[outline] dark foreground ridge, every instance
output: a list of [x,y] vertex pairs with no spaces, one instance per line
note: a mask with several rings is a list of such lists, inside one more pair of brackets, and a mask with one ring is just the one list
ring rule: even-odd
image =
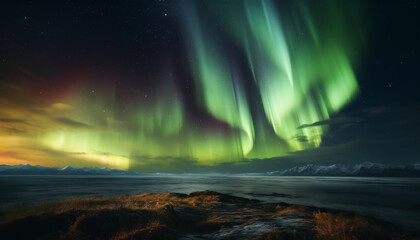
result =
[[241,198],[210,191],[202,191],[189,194],[167,193],[147,193],[135,195],[68,199],[63,201],[51,202],[25,208],[21,207],[4,209],[0,212],[0,239],[160,239],[264,239],[383,239],[419,239],[393,224],[349,213],[283,203],[274,204]]

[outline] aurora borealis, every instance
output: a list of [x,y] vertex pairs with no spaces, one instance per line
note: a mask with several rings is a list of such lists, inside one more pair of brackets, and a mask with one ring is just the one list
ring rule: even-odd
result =
[[[287,12],[284,20],[280,18],[272,3],[268,1],[245,1],[242,10],[235,12],[229,12],[230,22],[223,23],[241,52],[248,61],[247,74],[252,76],[259,96],[255,98],[256,93],[244,91],[244,79],[245,71],[236,67],[238,59],[232,59],[227,49],[217,39],[213,40],[212,36],[219,35],[211,32],[211,26],[204,26],[193,9],[189,9],[186,21],[192,44],[194,79],[197,83],[201,104],[212,116],[239,131],[231,142],[239,141],[239,145],[228,144],[230,149],[238,149],[239,157],[270,157],[274,155],[319,146],[322,135],[328,129],[321,127],[298,129],[300,125],[326,120],[352,99],[357,92],[357,83],[350,60],[350,52],[356,48],[355,41],[346,45],[346,39],[352,37],[341,32],[342,28],[349,28],[356,20],[346,24],[343,19],[333,16],[341,11],[333,2],[329,3],[330,9],[317,14],[326,14],[328,19],[338,26],[329,26],[328,31],[323,30],[311,17],[314,13],[309,12],[307,3],[302,2],[296,6],[290,6],[291,11]],[[254,146],[257,135],[263,146],[272,139],[266,139],[263,127],[255,125],[267,120],[279,141],[277,146],[262,150]],[[248,100],[257,102],[261,101],[262,106],[253,106],[262,108],[266,116],[252,116]],[[301,37],[303,32],[307,32],[309,36]],[[214,148],[212,152],[221,151]]]
[[[0,85],[0,164],[17,164],[28,163],[49,166],[91,166],[148,171],[169,171],[178,163],[212,166],[220,164],[240,164],[249,160],[288,156],[298,152],[319,148],[330,129],[330,124],[317,124],[335,120],[342,109],[360,97],[360,81],[356,78],[369,42],[369,27],[363,1],[250,1],[239,1],[152,1],[136,5],[106,6],[90,3],[35,3],[34,10],[15,17],[3,31],[15,33],[2,40],[3,62]],[[58,8],[45,17],[41,14]],[[15,9],[21,9],[20,4],[16,3]]]

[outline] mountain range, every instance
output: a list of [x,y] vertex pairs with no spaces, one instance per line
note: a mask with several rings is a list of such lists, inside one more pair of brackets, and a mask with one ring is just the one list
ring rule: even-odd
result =
[[296,166],[292,168],[280,171],[267,172],[267,175],[272,176],[355,176],[378,177],[420,177],[420,163],[411,164],[403,165],[395,165],[376,163],[368,162],[364,162],[359,164],[335,164],[326,166],[322,165],[310,164],[303,166]]
[[63,168],[38,166],[40,165],[33,166],[29,164],[22,164],[20,165],[0,165],[0,175],[139,175],[140,173],[121,170],[117,169],[101,168],[79,167],[67,166]]
[[[401,165],[393,165],[368,162],[364,162],[359,164],[335,164],[326,166],[324,165],[309,164],[304,166],[297,166],[288,169],[263,173],[249,173],[233,174],[244,176],[248,175],[257,176],[352,176],[375,177],[420,177],[420,163]],[[63,168],[38,166],[40,165],[33,166],[29,164],[22,164],[20,165],[0,165],[0,175],[111,175],[115,176],[130,175],[143,176],[154,175],[189,175],[193,176],[198,175],[218,175],[222,176],[231,174],[210,174],[188,173],[179,174],[157,173],[150,173],[126,171],[117,169],[101,168],[79,167],[67,166]]]

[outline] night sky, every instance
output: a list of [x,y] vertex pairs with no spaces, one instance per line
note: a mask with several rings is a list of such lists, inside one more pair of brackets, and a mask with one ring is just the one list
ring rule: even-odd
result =
[[397,164],[418,163],[420,152],[420,1],[342,1],[336,0],[304,1],[218,1],[160,1],[1,1],[0,10],[0,164],[25,164],[62,167],[67,165],[116,168],[128,170],[156,172],[251,172],[272,171],[303,164],[360,163],[366,161]]

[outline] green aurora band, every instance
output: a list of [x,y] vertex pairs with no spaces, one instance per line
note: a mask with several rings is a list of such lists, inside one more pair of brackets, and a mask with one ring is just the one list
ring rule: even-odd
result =
[[[210,25],[202,24],[191,6],[186,18],[194,58],[191,71],[196,70],[195,79],[199,88],[197,92],[202,98],[202,106],[216,118],[227,123],[232,127],[240,130],[238,137],[243,155],[238,157],[270,157],[321,145],[321,137],[328,129],[328,125],[299,128],[299,126],[326,120],[353,99],[358,92],[358,86],[351,62],[351,52],[357,50],[357,39],[351,35],[361,36],[360,30],[354,24],[359,25],[360,20],[348,16],[354,6],[336,6],[333,1],[323,1],[325,10],[310,8],[309,3],[302,1],[292,3],[284,17],[280,18],[271,1],[242,1],[229,7],[232,11],[218,10],[230,15],[221,16],[226,20],[221,24],[227,26],[225,30],[240,47],[248,61],[248,65],[259,91],[266,117],[277,137],[281,139],[274,148],[265,150],[262,155],[260,150],[253,148],[257,133],[263,136],[257,139],[266,144],[273,140],[265,138],[262,128],[254,126],[256,121],[252,118],[241,80],[229,55],[228,49],[218,40]],[[320,21],[315,22],[314,14],[323,16]]]
[[[98,165],[124,169],[147,170],[161,170],[170,164],[164,159],[183,158],[207,165],[236,161],[248,158],[266,158],[286,155],[292,152],[320,146],[323,136],[328,130],[328,125],[305,127],[300,126],[327,120],[358,95],[358,84],[354,73],[355,61],[363,41],[362,18],[357,15],[359,5],[354,1],[336,3],[336,1],[292,1],[282,4],[266,1],[244,1],[201,1],[183,1],[180,22],[184,29],[185,43],[188,49],[191,71],[199,108],[228,127],[211,127],[192,118],[185,107],[186,101],[177,89],[175,77],[164,75],[158,80],[157,94],[146,101],[125,106],[123,111],[117,107],[113,89],[104,88],[98,91],[94,100],[90,94],[73,91],[42,110],[48,113],[49,118],[36,116],[32,113],[15,111],[5,107],[0,113],[17,118],[30,113],[34,122],[48,122],[43,129],[34,128],[32,138],[40,146],[62,152],[79,161],[78,165]],[[12,150],[17,148],[24,141],[3,133],[0,143]],[[2,106],[13,106],[3,99]],[[35,157],[46,158],[42,153]],[[155,168],[146,167],[154,164]]]

